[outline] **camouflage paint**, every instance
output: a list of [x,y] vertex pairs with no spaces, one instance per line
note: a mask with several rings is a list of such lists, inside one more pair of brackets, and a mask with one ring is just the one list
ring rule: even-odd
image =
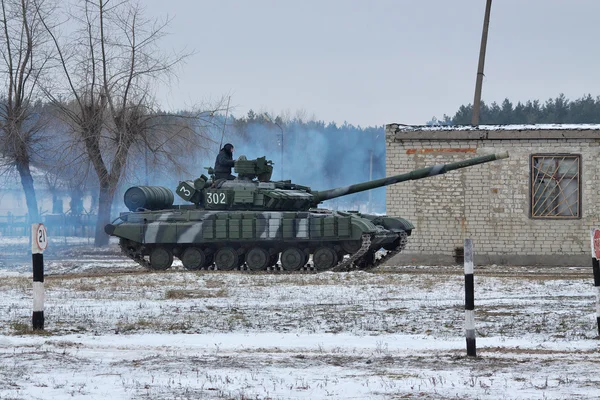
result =
[[[161,212],[157,211],[138,212],[123,214],[121,222],[106,227],[112,235],[125,238],[143,244],[164,244],[175,245],[200,244],[212,245],[226,240],[241,244],[259,241],[279,241],[292,240],[317,244],[324,241],[357,240],[365,233],[372,233],[374,244],[391,242],[397,238],[395,231],[402,230],[411,231],[414,227],[408,221],[389,217],[385,221],[379,216],[363,215],[359,213],[317,212],[234,212],[228,213],[209,211],[183,210],[166,210]],[[382,229],[375,225],[373,221],[382,225],[389,225],[390,230]]]

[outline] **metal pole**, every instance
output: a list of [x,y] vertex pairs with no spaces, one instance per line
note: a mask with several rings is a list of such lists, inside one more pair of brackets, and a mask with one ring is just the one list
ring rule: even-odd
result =
[[280,180],[284,181],[283,170],[284,148],[284,132],[282,126],[272,118],[270,117],[268,113],[264,113],[265,118],[280,129],[280,139],[279,143],[281,147],[280,162],[281,160],[280,173],[281,175]]
[[147,186],[149,185],[148,172],[148,146],[146,143],[145,148],[145,185]]
[[230,97],[229,95],[227,106],[225,119],[223,125],[222,135],[219,147],[219,152],[221,148],[222,150],[226,125],[228,117],[228,115],[230,104]]
[[467,355],[475,357],[476,355],[476,343],[474,323],[474,278],[473,255],[473,244],[472,239],[464,239],[464,263],[465,285],[465,319],[466,337]]
[[487,0],[482,35],[479,58],[475,92],[474,98],[472,120],[472,125],[479,125],[479,118],[482,86],[482,82],[484,74],[484,66],[488,32],[491,6],[492,0]]
[[[370,166],[369,181],[372,181],[372,177],[373,161],[373,149],[371,149],[370,152]],[[369,202],[368,209],[369,207],[369,212],[372,212],[372,191],[369,191],[368,195]]]

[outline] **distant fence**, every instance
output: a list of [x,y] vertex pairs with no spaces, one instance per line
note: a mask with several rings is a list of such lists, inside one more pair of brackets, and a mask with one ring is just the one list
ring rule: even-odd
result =
[[[97,216],[92,214],[75,215],[65,214],[48,214],[41,217],[41,221],[46,227],[49,235],[54,236],[67,236],[90,237],[94,236],[95,227]],[[31,234],[31,226],[28,221],[28,215],[18,216],[10,215],[0,215],[0,236],[27,236]]]

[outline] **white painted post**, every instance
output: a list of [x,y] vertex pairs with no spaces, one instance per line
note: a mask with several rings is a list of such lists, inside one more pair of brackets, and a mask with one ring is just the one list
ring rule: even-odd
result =
[[474,275],[473,252],[473,244],[472,239],[464,239],[464,263],[465,285],[465,322],[466,334],[467,356],[476,356],[476,343],[474,321]]
[[34,330],[44,330],[44,297],[45,299],[44,282],[43,251],[47,248],[48,242],[46,229],[43,224],[34,223],[32,226],[32,254],[33,276],[33,305],[32,324]]

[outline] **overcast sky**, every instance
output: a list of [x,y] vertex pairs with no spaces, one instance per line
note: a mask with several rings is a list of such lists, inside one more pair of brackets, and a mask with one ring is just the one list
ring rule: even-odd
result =
[[[165,49],[185,49],[197,51],[180,70],[178,82],[159,95],[168,108],[180,108],[230,95],[235,115],[244,116],[249,109],[274,113],[287,112],[293,115],[300,110],[321,120],[365,126],[393,123],[423,124],[433,116],[452,115],[461,104],[472,103],[485,6],[485,0],[293,0],[169,0],[144,0],[149,16],[169,15],[174,19],[168,30],[172,34],[163,41]],[[600,95],[600,51],[600,0],[495,0],[492,5],[482,99],[487,102],[500,101],[507,97],[514,101],[533,99],[545,100],[563,93],[572,100],[585,94]]]

